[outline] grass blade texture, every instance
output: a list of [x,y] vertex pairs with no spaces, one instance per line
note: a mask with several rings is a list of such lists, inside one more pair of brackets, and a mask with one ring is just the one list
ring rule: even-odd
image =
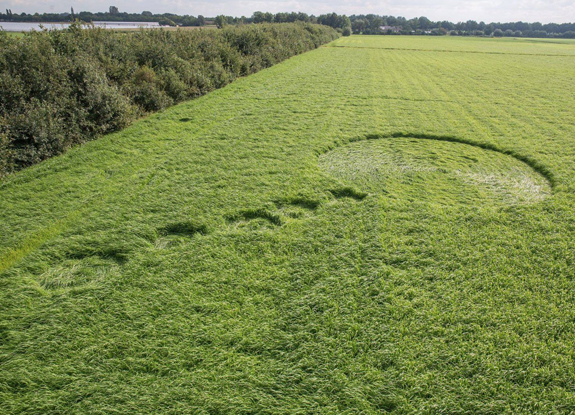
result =
[[5,178],[0,184],[0,403],[4,413],[407,413],[542,414],[575,412],[575,163],[575,42],[547,43],[510,39],[350,36],[238,80],[217,91],[150,116],[126,128]]

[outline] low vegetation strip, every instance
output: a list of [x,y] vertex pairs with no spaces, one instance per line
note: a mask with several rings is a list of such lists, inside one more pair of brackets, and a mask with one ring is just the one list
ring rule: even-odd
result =
[[200,96],[225,85],[238,77],[251,74],[293,56],[315,48],[338,37],[336,30],[326,26],[304,23],[265,24],[210,30],[185,31],[143,30],[133,33],[121,33],[99,29],[83,29],[78,23],[69,29],[28,33],[17,40],[0,31],[0,175],[35,163],[63,152],[70,147],[122,128],[141,115],[160,110],[181,101]]

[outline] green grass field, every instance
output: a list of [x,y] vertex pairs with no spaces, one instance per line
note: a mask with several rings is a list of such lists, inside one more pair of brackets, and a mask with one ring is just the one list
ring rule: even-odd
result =
[[290,413],[418,413],[529,414],[572,413],[575,406],[575,42],[546,43],[533,40],[351,36],[243,79],[208,95],[141,120],[129,128],[22,171],[0,182],[0,400],[3,413]]
[[23,37],[24,35],[24,33],[22,32],[6,32],[7,36],[16,38]]

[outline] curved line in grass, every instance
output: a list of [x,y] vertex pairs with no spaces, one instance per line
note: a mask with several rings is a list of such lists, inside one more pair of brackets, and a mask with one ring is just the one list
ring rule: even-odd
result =
[[81,211],[77,210],[61,220],[58,221],[47,227],[41,229],[34,233],[23,241],[18,244],[15,248],[9,248],[7,251],[0,255],[0,274],[10,268],[30,253],[34,251],[44,243],[61,233],[69,224],[80,216]]
[[[464,144],[510,156],[525,164],[545,179],[549,185],[552,193],[557,189],[557,182],[552,171],[548,167],[529,156],[485,142],[476,142],[455,136],[445,135],[437,135],[425,133],[417,133],[398,132],[385,134],[372,134],[338,143],[338,146],[365,140],[397,138],[410,138],[450,142]],[[45,228],[41,229],[23,241],[14,248],[9,249],[0,255],[0,273],[2,273],[18,262],[41,245],[59,234],[71,223],[80,216],[82,209],[78,209],[59,221]],[[240,218],[249,219],[260,217],[268,220],[275,225],[281,225],[281,219],[268,212],[258,210],[240,213]],[[331,147],[322,153],[332,150]],[[238,219],[235,217],[227,219]]]
[[[557,182],[553,173],[548,167],[529,156],[519,153],[513,150],[502,148],[493,143],[477,142],[455,136],[445,135],[437,135],[425,133],[418,133],[396,132],[397,133],[379,134],[371,134],[339,143],[338,146],[360,141],[367,140],[399,138],[410,138],[431,140],[458,143],[473,146],[484,150],[497,152],[514,158],[526,165],[545,179],[551,189],[552,193],[556,190]],[[326,152],[330,150],[329,148]]]

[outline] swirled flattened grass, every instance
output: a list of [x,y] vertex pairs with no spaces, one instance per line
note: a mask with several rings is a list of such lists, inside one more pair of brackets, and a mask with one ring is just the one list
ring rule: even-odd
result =
[[474,205],[485,204],[489,205],[531,203],[540,201],[551,193],[550,185],[547,179],[523,162],[509,155],[467,144],[443,141],[412,138],[388,138],[390,139],[365,140],[342,146],[320,156],[319,161],[321,169],[347,184],[352,184],[367,192],[384,193],[394,198],[401,198],[411,202],[434,202],[449,205],[455,203]]

